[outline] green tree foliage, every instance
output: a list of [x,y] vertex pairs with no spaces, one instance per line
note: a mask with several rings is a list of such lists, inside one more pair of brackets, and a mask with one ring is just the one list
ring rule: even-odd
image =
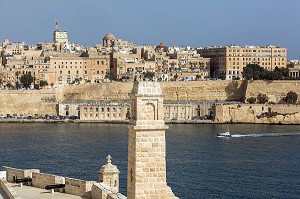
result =
[[276,68],[272,71],[269,71],[261,67],[257,64],[250,64],[243,68],[243,76],[245,79],[252,80],[277,80],[290,79],[289,74],[288,68],[282,68],[274,67]]
[[259,93],[257,97],[258,103],[263,104],[267,102],[268,102],[269,99],[266,94],[263,94]]
[[41,86],[39,87],[43,87],[48,85],[48,82],[43,80],[41,80],[39,85]]
[[143,74],[144,78],[148,78],[148,79],[152,80],[155,74],[154,72],[146,71],[148,72],[143,72]]
[[23,74],[20,79],[20,81],[24,86],[26,89],[30,87],[30,86],[34,80],[34,79],[30,73],[26,74]]
[[296,93],[292,91],[289,91],[284,99],[286,103],[291,104],[295,104],[297,101],[298,97]]
[[247,99],[247,102],[250,104],[254,104],[256,102],[256,98],[255,97],[251,97]]

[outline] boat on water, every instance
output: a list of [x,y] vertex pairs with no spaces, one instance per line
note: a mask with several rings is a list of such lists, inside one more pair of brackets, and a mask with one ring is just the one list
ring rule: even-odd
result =
[[218,137],[232,137],[229,131],[228,131],[224,133],[219,133],[215,135]]

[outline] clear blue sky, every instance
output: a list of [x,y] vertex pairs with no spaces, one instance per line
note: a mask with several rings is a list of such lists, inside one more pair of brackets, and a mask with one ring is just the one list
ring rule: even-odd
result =
[[59,25],[67,30],[71,42],[82,44],[86,46],[92,46],[97,43],[102,43],[103,36],[107,33],[112,33],[118,38],[133,42],[139,45],[144,44],[156,45],[162,42],[169,46],[190,46],[195,47],[232,44],[241,45],[276,45],[288,48],[288,59],[300,59],[299,46],[300,18],[299,14],[300,0],[188,0],[182,1],[174,0],[76,0],[0,0],[0,12],[1,16],[0,39],[8,38],[12,41],[23,41],[33,45],[41,41],[52,41],[52,34],[55,24],[55,18],[59,18]]

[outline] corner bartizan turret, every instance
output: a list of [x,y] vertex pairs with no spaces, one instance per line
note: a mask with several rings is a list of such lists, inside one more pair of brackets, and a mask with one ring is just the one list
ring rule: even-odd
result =
[[99,182],[103,182],[106,185],[110,187],[113,192],[118,193],[119,191],[119,173],[120,173],[117,167],[118,166],[113,165],[111,159],[113,158],[109,155],[108,154],[107,160],[107,164],[103,165],[100,170],[99,173]]

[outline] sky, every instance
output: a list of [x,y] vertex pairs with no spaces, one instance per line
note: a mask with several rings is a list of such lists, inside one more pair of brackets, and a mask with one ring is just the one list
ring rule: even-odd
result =
[[176,0],[89,0],[0,0],[0,14],[1,18],[0,29],[0,42],[7,38],[11,41],[23,41],[29,44],[36,44],[40,42],[52,41],[52,36],[55,26],[55,20],[58,18],[60,28],[67,30],[70,42],[90,46],[101,43],[105,34],[112,33],[119,39],[126,40],[141,45],[145,44],[156,45],[162,42],[169,46],[186,46],[197,47],[229,45],[233,44],[241,46],[250,45],[264,46],[271,45],[286,47],[288,52],[288,59],[300,59],[300,42],[299,38],[300,26],[299,14],[300,0],[186,0],[182,1]]

